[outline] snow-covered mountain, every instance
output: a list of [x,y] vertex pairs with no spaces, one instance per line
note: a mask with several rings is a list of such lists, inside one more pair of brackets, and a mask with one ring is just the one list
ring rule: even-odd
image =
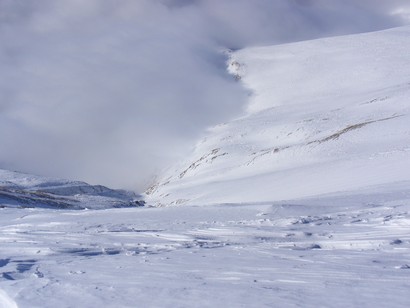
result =
[[[142,204],[134,194],[79,182],[53,179],[0,170],[0,307],[323,307],[409,307],[410,233],[410,121],[410,26],[381,32],[325,39],[271,47],[246,49],[231,54],[229,71],[250,90],[250,105],[242,118],[214,127],[196,147],[191,156],[164,174],[162,179],[148,191],[148,202],[159,205],[183,204],[187,206],[123,208]],[[86,211],[71,211],[75,209],[90,208]]]
[[410,181],[410,26],[378,32],[329,38],[269,47],[249,48],[232,53],[228,66],[230,72],[250,90],[250,103],[244,116],[233,121],[212,128],[204,139],[197,144],[191,156],[167,172],[147,191],[149,202],[163,205],[183,204],[244,203],[292,199],[359,189],[374,185],[389,185],[395,182]]
[[25,208],[38,207],[60,209],[97,209],[117,207],[126,207],[139,206],[143,205],[141,197],[132,192],[121,190],[115,190],[99,185],[90,185],[83,182],[49,178],[4,170],[0,169],[0,207],[21,207]]

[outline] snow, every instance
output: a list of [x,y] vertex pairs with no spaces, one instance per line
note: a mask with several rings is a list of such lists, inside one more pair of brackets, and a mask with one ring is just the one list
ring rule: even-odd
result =
[[234,121],[214,127],[202,141],[198,143],[192,154],[185,160],[167,172],[149,192],[148,202],[166,205],[173,204],[214,204],[224,202],[262,202],[300,198],[394,182],[410,180],[410,119],[410,73],[410,27],[403,27],[380,32],[330,38],[276,46],[245,49],[232,53],[229,69],[251,91],[250,104],[246,115]]
[[0,307],[324,307],[409,307],[410,269],[410,128],[409,124],[410,58],[410,27],[403,27],[386,31],[268,47],[244,49],[231,54],[229,71],[252,92],[249,107],[244,117],[212,128],[187,159],[171,169],[149,190],[146,207],[134,207],[141,196],[75,181],[59,180],[0,170]]
[[9,297],[4,291],[0,290],[0,307],[3,308],[16,308],[18,307],[14,301],[14,300]]
[[99,185],[90,185],[84,182],[50,178],[10,171],[0,169],[0,205],[10,207],[34,207],[57,208],[80,209],[96,209],[116,207],[123,207],[138,206],[142,205],[141,197],[132,192],[121,190],[115,190]]
[[175,207],[76,211],[41,209],[19,209],[5,208],[0,210],[0,288],[21,307],[216,307],[227,305],[233,307],[315,307],[319,306],[336,307],[356,306],[371,307],[407,307],[410,303],[408,296],[410,257],[410,185],[392,185],[365,191],[359,191],[311,199],[272,203],[244,204],[225,204],[205,206],[183,206]]

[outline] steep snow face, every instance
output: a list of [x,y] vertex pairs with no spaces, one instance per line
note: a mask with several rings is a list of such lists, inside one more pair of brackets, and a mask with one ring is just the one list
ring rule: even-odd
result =
[[149,202],[160,204],[204,204],[219,203],[260,202],[298,198],[360,188],[369,186],[410,180],[410,99],[410,27],[402,27],[385,31],[325,39],[268,47],[245,49],[232,54],[227,69],[252,92],[246,115],[234,121],[212,128],[204,139],[198,143],[191,156],[176,167],[171,169],[148,192]]
[[117,207],[126,207],[143,205],[144,204],[140,201],[141,197],[131,192],[120,190],[115,190],[99,185],[90,185],[83,182],[49,178],[9,171],[0,169],[0,207],[10,207],[27,208],[36,207],[60,209],[97,209]]

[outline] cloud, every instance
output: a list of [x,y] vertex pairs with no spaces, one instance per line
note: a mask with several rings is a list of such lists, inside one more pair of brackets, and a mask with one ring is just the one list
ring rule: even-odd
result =
[[197,139],[207,127],[239,115],[246,103],[247,93],[225,71],[222,48],[241,48],[251,45],[273,44],[326,36],[382,29],[406,23],[410,5],[406,1],[306,0],[110,0],[60,0],[0,0],[0,123],[0,166],[40,174],[81,179],[96,183],[142,190],[157,172],[188,152]]

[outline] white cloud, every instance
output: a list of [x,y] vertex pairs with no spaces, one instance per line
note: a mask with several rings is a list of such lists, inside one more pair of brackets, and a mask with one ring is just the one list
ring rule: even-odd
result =
[[239,48],[249,45],[278,43],[324,36],[380,29],[403,24],[409,6],[408,1],[304,0],[285,1],[279,0],[121,0],[114,1],[83,0],[0,0],[0,123],[0,166],[48,175],[76,178],[114,186],[142,189],[156,171],[187,152],[192,144],[205,128],[239,114],[246,100],[247,93],[225,73],[224,58],[218,51],[220,47]]

